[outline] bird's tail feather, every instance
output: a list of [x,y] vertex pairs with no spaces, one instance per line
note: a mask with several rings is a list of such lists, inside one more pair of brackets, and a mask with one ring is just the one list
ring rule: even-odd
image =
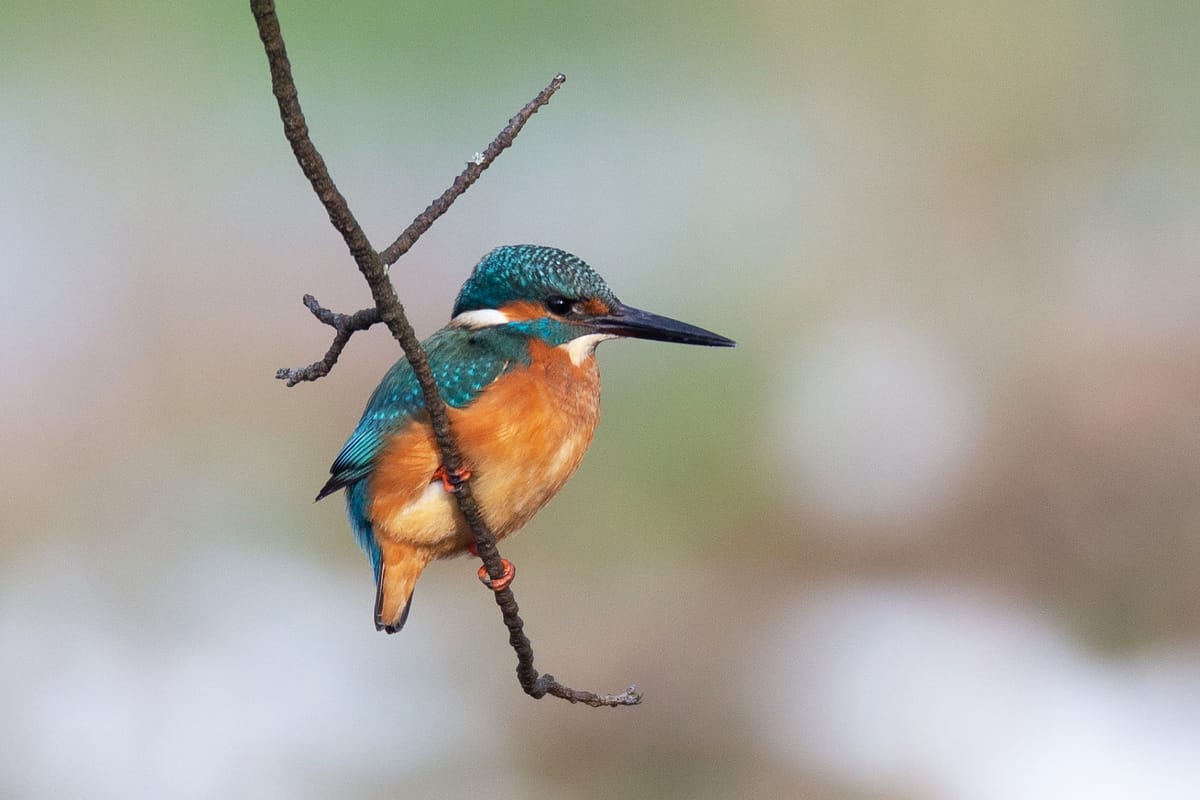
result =
[[416,582],[430,559],[426,555],[405,547],[388,547],[385,552],[378,583],[375,610],[375,623],[378,630],[395,633],[402,629],[407,619]]

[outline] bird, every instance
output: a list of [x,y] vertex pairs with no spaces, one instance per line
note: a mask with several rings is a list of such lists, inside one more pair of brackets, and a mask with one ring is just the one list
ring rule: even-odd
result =
[[[389,369],[370,398],[357,425],[330,467],[330,476],[316,500],[344,489],[348,519],[358,542],[370,559],[376,583],[375,624],[378,630],[397,633],[408,619],[415,583],[431,561],[474,551],[474,537],[452,494],[468,478],[485,520],[498,540],[521,528],[557,493],[578,468],[598,423],[600,384],[594,351],[601,341],[624,337],[720,347],[734,347],[735,341],[695,326],[620,303],[602,277],[583,260],[562,250],[537,244],[497,247],[480,260],[458,294],[450,322],[422,343],[464,462],[454,474],[444,468],[416,375],[404,357]],[[495,591],[506,588],[516,570],[505,558],[503,577],[491,582],[482,566],[478,578]]]

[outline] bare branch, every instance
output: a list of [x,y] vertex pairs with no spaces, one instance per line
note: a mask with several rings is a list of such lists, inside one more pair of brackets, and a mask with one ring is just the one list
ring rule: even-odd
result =
[[469,188],[490,165],[501,152],[511,146],[515,138],[528,120],[543,106],[547,104],[567,78],[560,72],[540,93],[516,114],[483,152],[473,159],[448,188],[419,215],[410,224],[397,239],[381,253],[384,264],[393,265],[439,217],[446,212],[454,201]]
[[272,89],[278,103],[286,137],[303,172],[326,209],[332,224],[342,235],[361,270],[365,270],[372,258],[378,257],[328,172],[323,159],[309,137],[307,124],[299,103],[297,90],[292,75],[273,0],[251,0],[251,6],[268,59],[272,81]]
[[[446,411],[424,354],[386,271],[477,178],[502,150],[508,147],[526,121],[542,106],[566,79],[560,74],[515,116],[482,156],[471,163],[442,196],[427,208],[383,254],[375,251],[331,178],[323,160],[310,139],[292,75],[273,0],[250,0],[271,71],[273,91],[279,106],[285,134],[302,169],[348,247],[371,290],[376,307],[347,316],[323,308],[309,295],[304,302],[318,319],[336,329],[334,342],[324,359],[299,370],[276,373],[292,384],[326,375],[352,334],[380,321],[385,323],[403,350],[419,382],[443,463],[448,472],[456,473],[462,470],[462,455],[452,435]],[[550,694],[574,703],[582,702],[595,707],[639,704],[642,696],[632,687],[620,695],[599,695],[567,688],[548,675],[540,676],[533,665],[533,653],[512,589],[505,588],[495,594],[518,661],[516,671],[523,690],[535,699]],[[471,491],[470,481],[464,481],[454,496],[472,530],[478,552],[491,579],[499,580],[505,572],[494,540]]]

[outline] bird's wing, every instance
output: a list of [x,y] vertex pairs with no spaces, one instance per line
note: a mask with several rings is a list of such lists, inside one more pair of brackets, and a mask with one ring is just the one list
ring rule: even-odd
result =
[[389,435],[406,426],[423,407],[420,389],[412,369],[406,359],[400,359],[389,369],[371,396],[359,422],[330,467],[331,477],[316,496],[318,500],[365,477],[372,469],[376,455]]
[[[423,343],[439,393],[448,405],[458,408],[466,406],[488,385],[520,363],[528,364],[530,354],[521,337],[492,330],[481,332],[458,328],[444,328]],[[372,395],[357,426],[330,468],[331,477],[317,495],[320,499],[367,476],[374,467],[376,457],[388,439],[423,414],[424,404],[421,388],[407,359],[400,359],[386,374]]]

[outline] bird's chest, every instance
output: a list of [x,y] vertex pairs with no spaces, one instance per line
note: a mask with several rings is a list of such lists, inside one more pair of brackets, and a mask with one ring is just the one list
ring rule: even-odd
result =
[[559,348],[536,350],[530,367],[513,371],[496,381],[468,408],[458,412],[452,422],[473,475],[473,484],[488,520],[501,537],[521,526],[561,488],[579,466],[599,419],[599,378],[594,359],[589,356],[578,366]]

